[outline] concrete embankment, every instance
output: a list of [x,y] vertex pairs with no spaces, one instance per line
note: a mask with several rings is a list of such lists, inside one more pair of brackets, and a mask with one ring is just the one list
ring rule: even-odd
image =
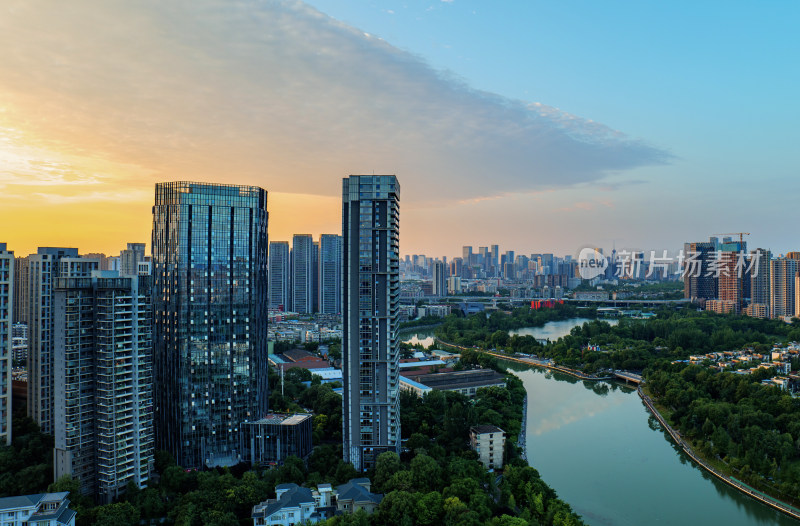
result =
[[640,386],[637,390],[640,397],[648,409],[659,422],[664,430],[666,430],[673,440],[683,451],[690,458],[699,466],[723,482],[756,500],[790,516],[796,519],[800,520],[800,510],[778,500],[761,493],[731,477],[729,477],[719,471],[697,455],[691,446],[683,440],[679,433],[668,424],[660,413],[655,407],[650,397],[643,393],[642,389]]

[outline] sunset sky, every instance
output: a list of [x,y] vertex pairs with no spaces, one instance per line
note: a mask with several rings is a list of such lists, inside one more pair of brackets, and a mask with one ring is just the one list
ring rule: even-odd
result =
[[585,245],[669,250],[719,232],[751,231],[750,245],[770,248],[777,253],[800,248],[797,233],[800,168],[797,39],[798,2],[489,2],[465,1],[346,2],[327,0],[292,2],[209,0],[74,1],[5,0],[0,7],[0,225],[0,239],[20,256],[35,251],[36,246],[77,246],[84,252],[117,253],[129,242],[149,242],[154,183],[173,179],[260,185],[269,191],[270,240],[286,240],[294,233],[337,233],[341,227],[341,177],[362,173],[396,173],[401,183],[401,252],[455,256],[463,245],[501,244],[501,250],[574,254]]

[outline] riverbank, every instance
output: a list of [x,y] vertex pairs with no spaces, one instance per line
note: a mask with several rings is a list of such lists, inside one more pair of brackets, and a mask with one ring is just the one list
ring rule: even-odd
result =
[[528,398],[527,392],[523,402],[521,425],[521,430],[518,436],[517,446],[520,450],[520,457],[529,465],[527,457],[526,439],[527,421]]
[[669,425],[655,406],[651,398],[643,392],[641,385],[636,391],[649,411],[659,422],[663,429],[667,431],[672,439],[693,462],[721,481],[754,499],[795,519],[800,520],[800,510],[760,492],[733,478],[726,475],[715,468],[697,454],[691,446],[682,438],[680,434]]
[[435,338],[437,344],[459,350],[465,350],[469,349],[479,353],[490,355],[499,359],[508,360],[565,374],[586,381],[607,381],[615,379],[611,376],[601,376],[587,375],[583,372],[529,357],[511,356],[478,348],[470,348],[461,346]]
[[398,328],[398,335],[405,333],[420,331],[425,331],[429,330],[434,329],[442,325],[444,321],[436,323],[414,326],[410,326]]

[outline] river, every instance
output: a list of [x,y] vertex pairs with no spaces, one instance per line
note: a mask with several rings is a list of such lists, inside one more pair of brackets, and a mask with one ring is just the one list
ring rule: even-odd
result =
[[[555,342],[557,339],[570,333],[571,329],[576,326],[594,320],[586,318],[573,318],[573,319],[553,321],[547,322],[544,326],[536,327],[527,327],[509,331],[509,336],[517,335],[524,336],[529,335],[539,340],[548,340]],[[618,324],[618,319],[601,319],[613,326]]]
[[[529,463],[539,471],[543,479],[591,525],[646,525],[723,524],[727,526],[750,525],[798,525],[796,521],[744,495],[712,477],[692,463],[670,440],[647,410],[634,390],[616,384],[584,382],[568,376],[509,362],[508,367],[522,380],[528,395],[526,452]],[[534,337],[555,340],[586,319],[575,319],[549,323],[543,327],[528,329]],[[406,333],[403,339],[427,344],[432,343],[432,330]]]

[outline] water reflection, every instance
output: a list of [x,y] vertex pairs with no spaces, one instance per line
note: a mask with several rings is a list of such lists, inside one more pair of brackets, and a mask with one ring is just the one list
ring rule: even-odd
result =
[[[582,325],[586,322],[594,321],[592,319],[584,318],[573,318],[565,320],[551,321],[540,327],[529,327],[508,331],[509,336],[515,335],[524,336],[530,335],[537,339],[555,341],[559,338],[570,333],[573,327]],[[618,324],[619,320],[615,319],[601,319],[613,326]]]
[[[645,524],[723,524],[727,525],[772,524],[784,525],[797,524],[794,520],[745,496],[699,468],[686,457],[647,410],[633,389],[617,383],[587,382],[563,375],[507,362],[524,384],[528,394],[527,435],[527,455],[531,464],[554,489],[582,515],[588,524],[638,525]],[[578,382],[584,385],[582,389],[575,388]]]

